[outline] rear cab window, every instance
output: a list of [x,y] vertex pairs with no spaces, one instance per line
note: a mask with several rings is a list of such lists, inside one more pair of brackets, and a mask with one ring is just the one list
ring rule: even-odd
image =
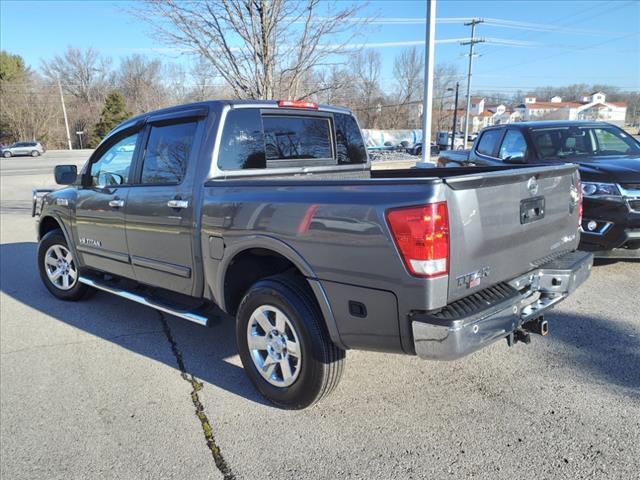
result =
[[503,130],[499,129],[492,129],[483,132],[476,148],[476,152],[482,155],[493,157],[495,157],[495,151],[498,143],[502,135]]
[[354,117],[347,113],[315,111],[312,112],[270,109],[261,110],[257,108],[234,108],[227,113],[218,153],[218,167],[222,170],[272,169],[354,165],[367,163],[367,154],[363,139]]

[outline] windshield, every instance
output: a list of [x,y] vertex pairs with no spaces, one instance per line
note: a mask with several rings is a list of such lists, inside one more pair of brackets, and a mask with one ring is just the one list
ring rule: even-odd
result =
[[536,128],[531,130],[532,139],[542,159],[563,159],[581,157],[603,157],[617,155],[640,155],[640,144],[629,135],[617,127],[606,126],[571,126]]

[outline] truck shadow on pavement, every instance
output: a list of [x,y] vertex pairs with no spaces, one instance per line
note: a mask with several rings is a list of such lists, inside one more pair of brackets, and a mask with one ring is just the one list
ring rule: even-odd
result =
[[216,319],[212,328],[206,328],[169,315],[162,314],[152,309],[103,292],[98,292],[79,302],[65,302],[57,300],[49,293],[41,282],[35,261],[37,244],[33,242],[1,244],[0,249],[1,290],[8,296],[61,322],[138,354],[166,364],[180,372],[178,363],[165,329],[164,320],[184,364],[186,373],[193,375],[198,381],[210,384],[259,404],[270,405],[255,389],[246,376],[237,359],[231,364],[230,359],[236,355],[234,323],[230,316]]
[[[178,370],[177,358],[172,354],[170,342],[163,330],[162,318],[159,313],[151,309],[108,294],[100,292],[81,302],[63,302],[53,298],[41,283],[35,262],[37,245],[33,242],[1,244],[0,249],[1,271],[2,275],[1,290],[10,297],[59,321],[138,354],[163,363]],[[607,319],[586,315],[568,315],[562,312],[553,312],[547,316],[551,321],[550,341],[560,343],[562,349],[559,356],[597,382],[605,382],[633,389],[640,389],[640,339],[635,331]],[[201,381],[260,404],[270,405],[254,388],[245,375],[241,367],[228,360],[236,355],[234,321],[229,317],[222,317],[210,328],[205,328],[181,319],[165,315],[166,321],[184,363],[186,371]],[[134,342],[131,337],[145,335]]]
[[551,342],[559,342],[567,346],[567,361],[590,374],[595,381],[602,381],[636,390],[636,394],[640,394],[640,338],[638,332],[615,323],[615,319],[608,319],[585,315],[568,315],[563,312],[553,311],[546,316],[550,319],[551,328],[549,334]]

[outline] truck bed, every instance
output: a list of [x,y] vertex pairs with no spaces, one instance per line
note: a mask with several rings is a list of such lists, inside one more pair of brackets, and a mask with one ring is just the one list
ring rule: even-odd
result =
[[[205,185],[202,212],[202,249],[217,261],[205,261],[205,275],[211,286],[214,299],[224,307],[223,293],[225,262],[250,245],[255,249],[274,250],[300,260],[296,266],[309,278],[320,282],[334,304],[347,303],[340,296],[345,284],[361,290],[364,297],[374,292],[396,321],[363,326],[352,320],[353,338],[343,329],[342,336],[349,347],[388,348],[390,337],[407,327],[403,322],[412,311],[435,311],[455,301],[519,275],[577,247],[578,211],[570,209],[570,190],[575,181],[575,166],[564,165],[559,167],[527,168],[504,167],[392,170],[363,172],[343,178],[318,174],[312,175],[209,180]],[[449,216],[450,246],[448,275],[427,279],[413,276],[408,272],[396,247],[385,218],[386,212],[395,208],[447,201]],[[521,224],[521,202],[533,197],[526,187],[531,178],[535,178],[545,202],[545,214],[537,221]],[[223,252],[211,253],[212,245],[223,245]],[[469,276],[479,276],[479,281],[468,283]]]

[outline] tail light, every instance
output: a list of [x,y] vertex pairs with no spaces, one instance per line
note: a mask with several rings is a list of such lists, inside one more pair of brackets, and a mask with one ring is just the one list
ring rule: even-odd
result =
[[278,107],[299,108],[307,109],[311,109],[318,110],[318,104],[314,102],[310,102],[295,100],[296,101],[282,100],[278,100]]
[[395,209],[387,211],[386,218],[396,245],[408,271],[415,276],[431,278],[447,274],[449,265],[449,229],[447,205],[445,201],[421,206]]

